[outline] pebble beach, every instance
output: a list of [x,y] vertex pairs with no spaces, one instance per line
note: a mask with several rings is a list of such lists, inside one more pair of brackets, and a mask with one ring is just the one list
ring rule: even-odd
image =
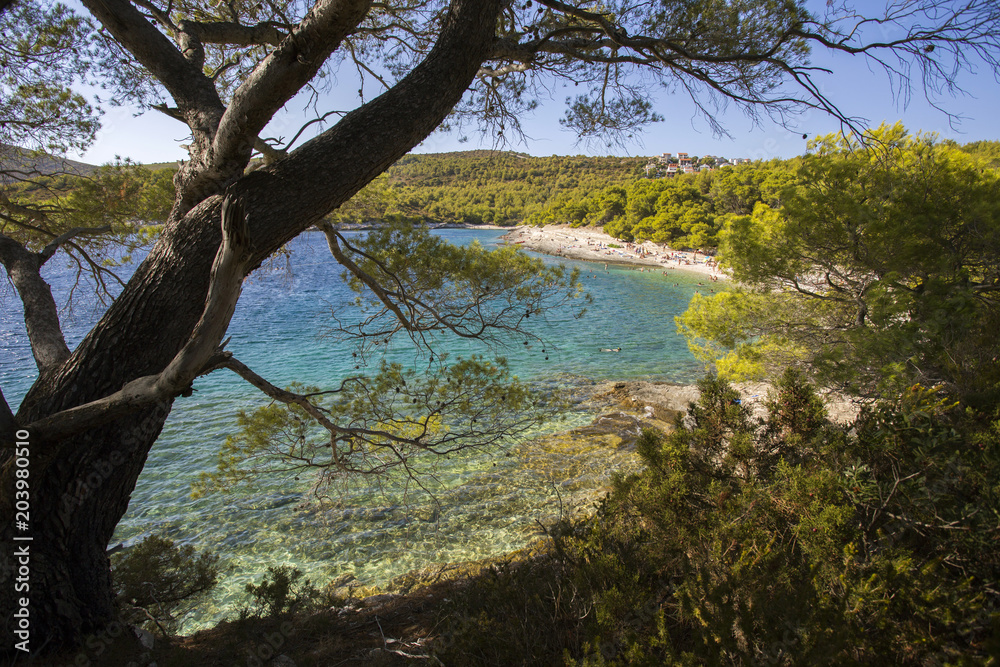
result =
[[543,227],[517,226],[501,238],[509,244],[515,244],[540,253],[572,259],[618,265],[633,265],[645,270],[664,271],[675,270],[705,275],[711,280],[724,280],[728,277],[716,264],[713,258],[702,253],[691,251],[675,251],[666,246],[648,241],[641,243],[628,243],[615,238],[594,227],[573,227],[566,225],[548,225]]

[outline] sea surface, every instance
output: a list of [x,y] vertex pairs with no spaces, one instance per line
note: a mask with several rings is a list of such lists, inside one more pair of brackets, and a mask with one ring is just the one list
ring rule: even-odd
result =
[[[111,542],[130,545],[153,532],[221,555],[226,573],[210,600],[187,613],[182,630],[188,633],[233,614],[248,581],[258,581],[268,565],[289,565],[304,571],[317,586],[335,580],[348,585],[379,585],[414,569],[493,556],[521,548],[538,535],[538,524],[558,520],[573,500],[607,484],[616,467],[626,464],[621,452],[600,452],[538,453],[529,439],[499,450],[457,455],[434,462],[433,474],[422,481],[432,495],[399,478],[355,485],[323,503],[310,502],[310,480],[263,479],[229,492],[193,498],[191,491],[201,472],[214,470],[221,442],[237,429],[235,412],[267,404],[263,396],[227,370],[197,380],[192,397],[179,398],[136,486],[129,509]],[[648,379],[687,383],[698,379],[702,370],[675,329],[674,316],[684,311],[702,276],[675,271],[659,272],[560,260],[569,267],[580,267],[583,284],[593,300],[583,318],[574,317],[580,305],[547,312],[531,321],[543,343],[507,349],[510,368],[520,379],[546,387],[580,388],[601,380]],[[290,244],[290,257],[250,276],[229,329],[229,349],[244,363],[279,387],[297,382],[329,388],[354,369],[351,348],[330,336],[332,311],[347,317],[354,294],[347,289],[320,233],[305,233]],[[8,281],[0,286],[0,386],[14,411],[36,375],[18,300]],[[76,271],[59,255],[46,264],[46,275],[63,307],[64,330],[70,347],[76,346],[105,307],[86,290],[78,290],[71,309],[64,305]],[[451,229],[434,231],[452,243],[496,245],[504,231]],[[540,429],[539,434],[587,423],[592,416],[573,412],[565,420]],[[404,364],[413,351],[401,344],[391,353]],[[448,344],[454,355],[486,351]],[[621,348],[621,353],[600,352],[607,348]]]

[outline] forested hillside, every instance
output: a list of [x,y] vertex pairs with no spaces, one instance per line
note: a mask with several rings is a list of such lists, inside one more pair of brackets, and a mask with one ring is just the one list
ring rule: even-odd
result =
[[579,199],[611,184],[628,184],[641,177],[646,158],[567,156],[535,157],[517,153],[480,150],[456,153],[407,155],[394,165],[384,177],[362,192],[352,204],[339,210],[338,219],[343,222],[364,222],[374,218],[394,215],[437,222],[457,222],[473,224],[519,224],[531,215],[540,212],[554,199]]
[[[601,225],[608,234],[627,241],[646,240],[668,244],[674,248],[714,248],[719,244],[719,233],[740,216],[750,216],[759,202],[773,208],[780,208],[782,191],[795,184],[802,157],[786,160],[777,159],[660,179],[636,178],[626,183],[608,183],[599,189],[579,190],[569,193],[557,193],[547,205],[530,213],[526,220],[529,224],[542,225],[548,224]],[[941,141],[941,145],[957,149],[980,158],[986,168],[1000,168],[1000,141],[978,141],[961,146],[951,141]]]
[[[562,224],[602,226],[607,233],[627,241],[650,240],[675,247],[714,248],[719,244],[719,232],[737,217],[751,214],[758,203],[779,207],[781,190],[793,184],[801,158],[752,163],[670,178],[649,179],[644,174],[645,157],[531,156],[519,153],[479,150],[466,152],[407,155],[331,216],[336,222],[361,223],[391,218],[440,223],[491,224]],[[73,176],[92,174],[97,167],[67,160],[59,161],[68,169],[55,169],[55,158],[28,165],[53,176],[43,180],[49,188],[64,192],[83,182]],[[964,145],[943,142],[984,159],[984,167],[1000,167],[1000,141],[979,141]],[[166,184],[176,168],[171,164],[144,165]],[[16,168],[26,168],[21,160]]]
[[[628,185],[642,178],[646,157],[532,156],[511,152],[479,150],[463,152],[434,154],[410,154],[401,159],[385,174],[332,216],[339,222],[362,223],[393,217],[439,223],[496,224],[521,224],[530,216],[538,216],[554,201],[581,200],[610,185]],[[45,183],[60,190],[71,189],[73,181],[65,176],[92,174],[96,166],[41,156],[27,164],[45,174],[53,174]],[[176,172],[176,163],[158,163],[144,166],[147,170]],[[0,155],[0,163],[25,169],[24,161],[3,160]],[[56,169],[57,163],[71,166]]]
[[719,232],[732,217],[750,214],[757,202],[776,203],[781,189],[789,184],[793,161],[773,160],[668,178],[656,179],[640,178],[626,184],[611,185],[579,195],[557,197],[545,208],[530,215],[526,222],[538,225],[551,224],[600,225],[609,234],[627,241],[650,240],[677,248],[687,247],[702,248],[717,246]]

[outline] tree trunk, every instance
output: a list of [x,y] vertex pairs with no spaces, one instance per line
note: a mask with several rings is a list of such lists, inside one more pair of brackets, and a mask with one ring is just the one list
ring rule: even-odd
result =
[[[6,520],[0,529],[4,566],[0,578],[0,611],[7,620],[20,605],[13,581],[17,574],[15,551],[27,545],[29,553],[31,650],[79,642],[83,634],[100,632],[115,620],[106,547],[125,511],[140,472],[173,404],[170,400],[59,442],[30,442],[30,530],[22,531]],[[241,178],[226,190],[243,201],[254,248],[252,267],[341,204],[431,133],[460,99],[489,52],[499,10],[500,0],[456,0],[435,49],[403,81],[279,162]],[[22,425],[111,394],[135,378],[160,372],[184,345],[202,314],[212,263],[221,239],[219,220],[221,197],[211,196],[166,230],[102,319],[62,366],[41,375],[20,406],[16,421]],[[14,517],[15,456],[9,448],[0,452],[0,516]],[[18,640],[10,620],[4,624],[3,647],[9,652]],[[14,541],[29,534],[32,541]]]

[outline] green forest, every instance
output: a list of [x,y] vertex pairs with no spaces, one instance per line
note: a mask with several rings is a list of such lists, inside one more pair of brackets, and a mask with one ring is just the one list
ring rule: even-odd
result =
[[[654,241],[674,248],[717,249],[721,231],[739,217],[752,214],[757,203],[780,207],[782,191],[795,183],[803,158],[774,159],[667,178],[647,178],[644,169],[649,157],[532,156],[515,152],[479,150],[453,153],[407,155],[330,216],[333,222],[363,224],[378,220],[401,220],[430,223],[491,224],[504,226],[561,224],[595,226],[624,241]],[[146,207],[138,214],[151,221],[164,218],[170,203],[169,181],[177,169],[164,164],[147,165],[148,175],[127,162],[115,170],[107,166],[96,172],[98,180],[66,174],[37,180],[23,189],[26,196],[45,199],[56,193],[79,191],[80,202],[97,197],[98,203],[93,209],[107,208],[108,217],[141,192]],[[979,141],[963,145],[943,140],[939,145],[977,157],[988,169],[1000,166],[1000,141]]]
[[506,225],[521,224],[531,216],[539,213],[551,202],[568,198],[582,198],[608,184],[628,184],[642,175],[646,158],[569,156],[536,157],[513,152],[480,150],[442,154],[411,154],[404,157],[333,216],[337,221],[360,223],[394,216],[437,223],[487,224]]
[[[603,227],[605,232],[625,241],[653,241],[675,248],[714,249],[719,245],[721,231],[736,218],[752,214],[757,203],[779,206],[781,192],[795,181],[802,159],[774,159],[667,178],[647,178],[643,169],[649,158],[565,156],[535,157],[511,152],[471,151],[459,153],[407,155],[332,216],[337,222],[364,223],[376,219],[394,218],[439,223],[530,225],[565,224]],[[975,156],[994,169],[1000,162],[1000,142],[982,141],[961,145],[947,140],[940,144]]]
[[[602,225],[606,233],[626,241],[649,240],[676,248],[712,249],[719,245],[721,231],[739,217],[751,215],[759,202],[776,209],[781,203],[781,193],[795,182],[802,163],[801,157],[785,160],[776,159],[659,179],[638,178],[626,183],[614,184],[582,194],[569,193],[557,195],[540,211],[532,212],[525,220],[530,224]],[[961,146],[953,142],[941,142],[946,146],[974,155],[995,169],[1000,159],[1000,142],[976,142]]]

